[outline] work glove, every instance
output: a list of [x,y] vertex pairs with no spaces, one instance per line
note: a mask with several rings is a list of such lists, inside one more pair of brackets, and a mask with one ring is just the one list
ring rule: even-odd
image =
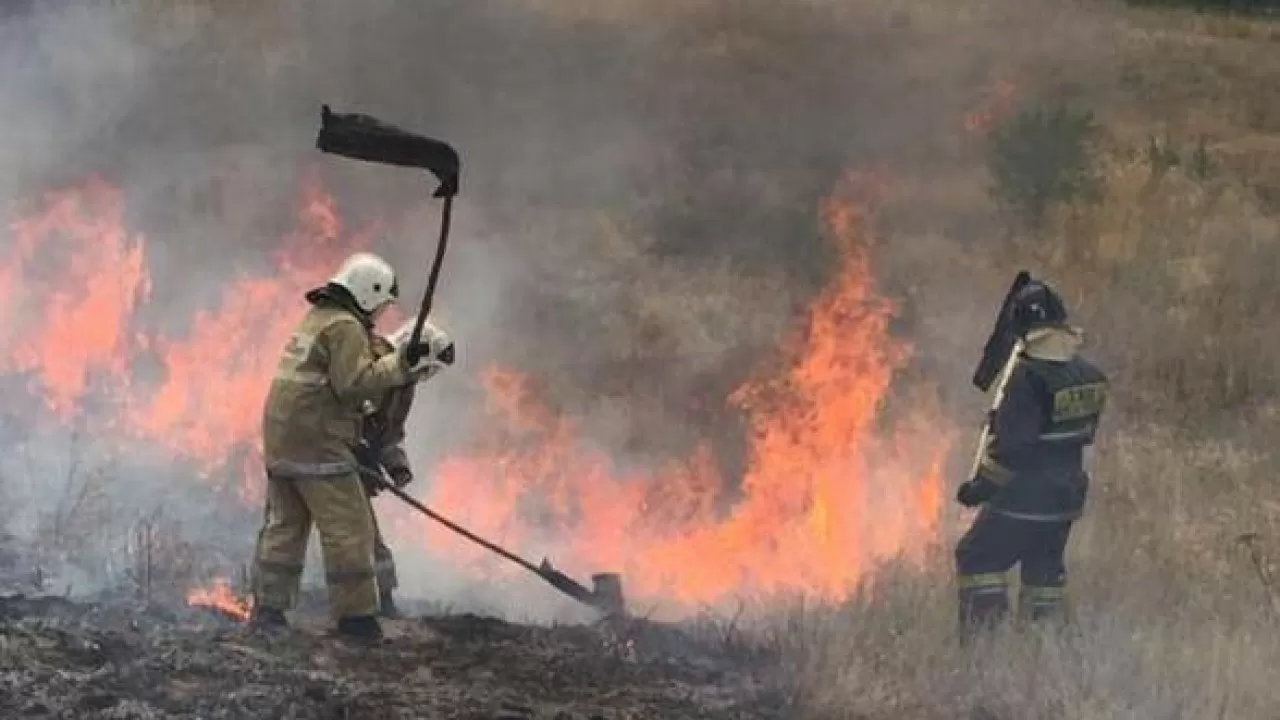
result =
[[956,495],[956,501],[967,508],[973,508],[990,500],[996,493],[999,487],[985,478],[979,477],[963,483],[959,488]]
[[398,489],[404,489],[407,485],[413,481],[414,477],[412,471],[406,467],[395,467],[388,469],[388,475],[390,476],[392,484]]

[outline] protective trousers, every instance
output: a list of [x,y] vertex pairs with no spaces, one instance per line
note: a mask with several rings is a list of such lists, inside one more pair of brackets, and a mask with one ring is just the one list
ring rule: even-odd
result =
[[375,535],[373,556],[378,588],[381,593],[387,593],[398,588],[398,579],[393,555],[382,534],[374,512],[373,517]]
[[979,513],[970,529],[960,540],[955,549],[959,623],[962,636],[970,635],[975,630],[1002,620],[1007,614],[1009,605],[1006,574],[1016,564],[1020,564],[1019,618],[1037,620],[1058,616],[1063,607],[1066,575],[1064,555],[1072,524],[1069,520],[1037,520],[1011,517],[985,507]]
[[312,522],[319,533],[331,611],[334,618],[374,615],[378,609],[378,592],[374,567],[375,528],[370,504],[357,474],[299,479],[268,476],[264,524],[258,538],[252,574],[255,606],[285,611],[295,608]]

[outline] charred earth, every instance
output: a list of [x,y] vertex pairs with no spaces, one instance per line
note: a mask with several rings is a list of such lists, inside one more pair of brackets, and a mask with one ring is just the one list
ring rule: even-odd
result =
[[291,631],[271,636],[253,633],[231,614],[210,608],[125,602],[76,602],[55,596],[0,596],[0,718],[556,718],[769,718],[786,716],[778,695],[769,689],[770,662],[757,655],[746,659],[683,629],[637,620],[608,620],[589,625],[547,627],[518,625],[472,614],[426,616],[385,621],[387,641],[374,647],[352,646],[326,634],[324,616],[309,608],[300,613]]

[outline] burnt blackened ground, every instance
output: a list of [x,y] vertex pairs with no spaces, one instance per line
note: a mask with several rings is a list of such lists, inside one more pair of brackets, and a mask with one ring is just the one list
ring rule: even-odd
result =
[[329,637],[323,617],[303,616],[288,634],[260,636],[217,612],[189,608],[165,609],[126,603],[82,604],[56,598],[0,597],[0,718],[553,718],[560,720],[595,718],[770,718],[786,716],[765,680],[771,672],[765,660],[732,658],[679,628],[638,621],[604,621],[591,625],[550,627],[523,626],[474,615],[449,615],[386,621],[387,642],[366,648]]

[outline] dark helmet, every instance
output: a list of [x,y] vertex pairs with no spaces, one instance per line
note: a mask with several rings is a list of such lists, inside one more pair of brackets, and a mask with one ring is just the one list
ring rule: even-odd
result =
[[1011,305],[1013,324],[1016,332],[1021,335],[1038,328],[1065,324],[1068,318],[1068,314],[1060,296],[1044,282],[1036,280],[1027,284],[1013,297]]

